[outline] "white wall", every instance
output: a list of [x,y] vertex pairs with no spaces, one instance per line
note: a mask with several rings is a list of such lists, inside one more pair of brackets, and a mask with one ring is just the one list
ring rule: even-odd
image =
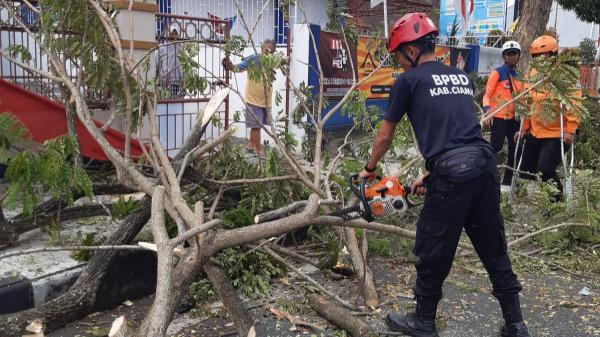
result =
[[483,75],[487,75],[494,69],[502,65],[504,62],[502,58],[501,49],[497,48],[487,47],[481,46],[480,49],[478,68],[478,73]]
[[[291,10],[293,14],[294,21],[296,24],[300,24],[307,23],[319,25],[324,29],[324,28],[329,20],[327,14],[327,0],[297,0],[301,4],[296,8],[292,8]],[[304,11],[303,13],[302,8]]]
[[[309,25],[297,24],[293,26],[293,39],[294,47],[290,64],[290,79],[292,84],[297,87],[302,83],[308,84],[310,42]],[[304,135],[304,130],[290,123],[290,132],[300,141]],[[294,96],[290,96],[290,114],[298,105]]]
[[587,37],[597,41],[599,37],[599,25],[593,25],[595,24],[585,22],[577,18],[575,12],[562,9],[559,5],[557,13],[557,3],[555,0],[552,7],[548,24],[548,27],[556,27],[559,39],[559,45],[561,48],[572,47],[578,47],[581,40]]

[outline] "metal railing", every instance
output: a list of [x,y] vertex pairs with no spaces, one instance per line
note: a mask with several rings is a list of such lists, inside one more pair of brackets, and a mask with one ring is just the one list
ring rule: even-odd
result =
[[252,36],[256,45],[266,39],[274,39],[279,44],[285,44],[287,39],[287,27],[290,26],[289,21],[294,19],[289,17],[284,20],[284,13],[279,12],[279,0],[171,0],[167,0],[169,6],[162,6],[166,9],[170,10],[170,14],[212,18],[227,21],[230,25],[231,34],[240,36],[248,41],[248,34],[242,23],[240,11],[249,27],[253,31]]
[[512,39],[512,35],[498,35],[478,36],[474,36],[465,36],[463,40],[461,36],[439,36],[437,39],[437,43],[441,45],[450,46],[457,46],[461,44],[472,44],[489,47],[501,48],[504,43]]
[[[228,40],[230,29],[228,21],[215,19],[157,13],[155,25],[157,41],[160,45],[156,52],[158,76],[157,82],[161,93],[157,114],[160,138],[165,147],[171,155],[179,149],[194,126],[198,114],[221,85],[228,84],[229,74],[220,63],[226,54],[220,47]],[[28,63],[30,67],[52,73],[47,56],[36,42],[9,13],[9,9],[0,5],[0,46],[5,54],[14,46],[23,47],[32,57]],[[0,59],[0,77],[28,90],[64,104],[66,99],[60,84],[46,78],[14,62],[2,55]],[[177,55],[182,45],[176,41],[197,40],[198,52],[194,60],[200,67],[198,74],[209,84],[203,92],[191,93],[186,90]],[[7,3],[13,12],[20,14],[20,18],[32,32],[39,31],[39,18],[22,0],[12,0]],[[107,109],[109,100],[106,95],[84,88],[84,95],[91,108]],[[65,60],[63,65],[69,76],[75,81],[81,69],[77,65],[77,60],[67,60],[64,54],[58,56]],[[229,124],[229,105],[227,99],[215,114],[226,128]],[[211,138],[219,134],[219,128],[208,128],[204,138]],[[55,32],[58,39],[77,34],[68,32]],[[169,28],[175,28],[177,34],[173,35]]]
[[[30,36],[11,14],[9,10],[19,15],[19,19],[26,25],[29,30],[35,33],[39,30],[39,16],[21,0],[8,1],[8,8],[0,3],[0,48],[6,53],[16,46],[24,47],[30,58],[29,62],[23,62],[31,68],[37,69],[47,72],[52,72],[47,56],[34,38]],[[60,84],[12,61],[4,55],[0,55],[0,77],[24,88],[64,104],[66,99]],[[107,99],[97,92],[93,92],[84,88],[84,95],[91,107],[96,108],[106,106]],[[57,55],[64,61],[63,66],[69,77],[75,80],[80,70],[76,61],[66,58],[64,54]],[[58,39],[65,39],[78,33],[57,31],[54,36]]]

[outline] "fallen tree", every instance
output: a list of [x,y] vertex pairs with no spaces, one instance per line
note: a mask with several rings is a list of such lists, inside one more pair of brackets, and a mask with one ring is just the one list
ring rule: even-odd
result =
[[[214,259],[221,252],[229,248],[250,245],[267,252],[281,262],[285,250],[279,249],[273,241],[288,233],[308,226],[334,228],[336,242],[347,248],[358,281],[357,290],[362,299],[356,306],[334,292],[320,291],[334,302],[318,297],[310,297],[311,305],[323,316],[356,336],[368,336],[369,330],[357,319],[344,319],[350,310],[363,312],[380,306],[367,254],[369,242],[365,231],[359,244],[355,228],[391,233],[411,239],[416,238],[413,231],[389,224],[344,219],[326,215],[334,206],[346,207],[349,191],[344,187],[347,170],[344,166],[360,169],[367,153],[364,139],[352,140],[350,135],[359,128],[369,134],[375,131],[373,113],[365,108],[365,99],[355,90],[386,63],[360,81],[355,80],[343,99],[324,115],[323,74],[319,66],[320,86],[318,96],[289,84],[298,99],[298,108],[292,119],[309,122],[315,137],[301,141],[312,158],[310,167],[303,166],[290,145],[290,135],[277,129],[275,123],[262,129],[275,141],[262,170],[258,170],[234,154],[230,155],[229,139],[237,129],[234,124],[215,138],[202,142],[203,125],[198,121],[187,141],[174,158],[169,158],[158,137],[156,108],[160,92],[144,67],[147,59],[133,62],[121,46],[119,33],[112,20],[114,10],[103,1],[87,0],[73,1],[67,11],[62,0],[48,0],[46,6],[32,9],[48,15],[48,22],[41,22],[40,34],[33,33],[7,1],[1,0],[11,16],[44,49],[53,72],[45,71],[16,60],[22,67],[63,85],[70,96],[76,116],[99,144],[115,168],[118,182],[129,190],[146,194],[140,208],[125,218],[103,245],[129,245],[142,227],[150,220],[157,258],[157,281],[155,299],[136,332],[129,329],[126,318],[118,318],[110,334],[116,336],[164,336],[178,306],[192,283],[205,272],[215,291],[234,320],[238,334],[249,336],[254,331],[251,317],[241,305],[229,281]],[[0,336],[21,336],[31,322],[40,322],[48,332],[98,309],[97,289],[118,251],[104,250],[95,253],[77,281],[66,294],[37,308],[0,317]],[[116,151],[103,135],[103,128],[93,122],[93,114],[81,92],[86,86],[114,93],[115,107],[110,114],[122,113],[127,123],[126,146],[123,152]],[[85,54],[83,68],[106,72],[106,81],[86,84],[87,76],[75,82],[64,67],[66,54],[60,52],[62,45],[52,40],[53,24],[60,23],[65,30],[86,32],[76,38]],[[356,116],[357,126],[351,129],[331,162],[322,154],[324,124],[343,107]],[[216,77],[212,70],[194,62],[194,44],[208,41],[176,41],[184,46],[179,56],[185,69],[189,92],[204,92],[209,84],[197,75],[199,70]],[[266,86],[274,80],[276,70],[289,71],[282,55],[264,55],[249,75]],[[227,222],[218,208],[226,198],[242,204],[247,201],[252,210],[250,220],[242,224],[239,217]],[[148,140],[137,135],[144,152],[144,169],[131,158],[129,142],[141,128],[142,121],[147,121],[150,132]],[[241,56],[244,47],[233,43],[220,46],[226,54]],[[411,177],[410,167],[419,163],[416,158],[402,157],[407,163],[401,171]],[[400,131],[407,148],[413,138],[410,128],[405,125]],[[240,10],[240,24],[251,36],[252,28]],[[169,220],[176,225],[174,233],[166,232]],[[289,256],[306,261],[301,254],[286,252]],[[243,96],[235,86],[229,85],[231,93]],[[207,215],[204,205],[207,200],[212,203]],[[471,245],[460,243],[461,248],[471,250]],[[271,200],[259,199],[269,193]],[[50,42],[43,44],[39,34]],[[311,36],[311,44],[316,45],[315,38]]]

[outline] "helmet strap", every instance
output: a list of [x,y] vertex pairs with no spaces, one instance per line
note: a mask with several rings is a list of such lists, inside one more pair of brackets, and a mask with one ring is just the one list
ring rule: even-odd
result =
[[416,58],[413,60],[404,49],[400,49],[400,51],[405,58],[410,62],[412,68],[414,68],[418,66],[422,54],[420,50]]

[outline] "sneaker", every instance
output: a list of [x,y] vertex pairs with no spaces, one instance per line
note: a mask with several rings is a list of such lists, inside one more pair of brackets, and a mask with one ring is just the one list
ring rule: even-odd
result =
[[400,332],[408,336],[419,337],[439,337],[435,324],[435,320],[426,320],[418,316],[414,313],[410,313],[406,315],[402,315],[398,313],[388,313],[386,317],[386,324],[393,332]]
[[501,330],[501,336],[504,337],[530,337],[530,335],[528,331],[528,329],[524,322],[518,322],[507,325],[504,325]]
[[511,191],[511,186],[509,185],[501,185],[500,188],[501,193],[510,193]]

